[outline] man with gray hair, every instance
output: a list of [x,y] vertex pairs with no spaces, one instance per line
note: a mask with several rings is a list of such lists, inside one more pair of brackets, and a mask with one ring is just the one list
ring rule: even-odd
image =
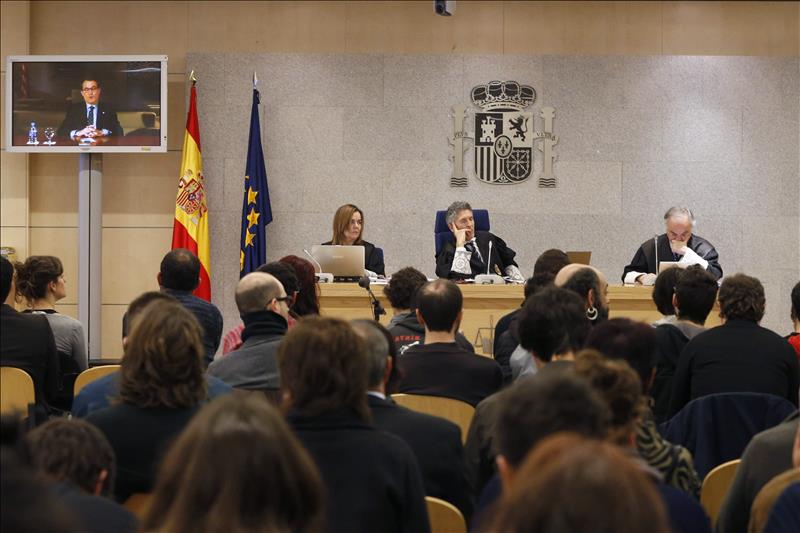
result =
[[455,239],[444,244],[436,257],[436,273],[438,277],[457,280],[472,278],[480,274],[495,274],[509,277],[516,281],[523,282],[524,278],[514,260],[516,253],[506,245],[504,241],[490,232],[476,231],[472,209],[469,203],[462,201],[456,201],[449,206],[446,213],[446,222]]
[[415,455],[423,477],[426,495],[442,499],[455,505],[468,520],[473,510],[471,491],[466,475],[463,449],[459,427],[448,420],[413,411],[398,405],[392,400],[388,389],[395,362],[395,356],[389,332],[380,324],[371,320],[360,319],[351,321],[351,325],[357,334],[365,340],[368,363],[368,403],[375,427],[399,437],[407,443]]
[[693,234],[695,220],[691,211],[685,207],[671,207],[665,214],[666,232],[644,242],[637,251],[630,264],[625,267],[622,277],[623,283],[630,284],[654,285],[660,262],[676,262],[683,268],[693,265],[699,265],[710,273],[718,280],[722,277],[723,273],[718,261],[718,254],[713,245],[705,239]]
[[277,359],[277,348],[288,328],[288,301],[291,297],[287,296],[282,284],[272,275],[262,272],[253,272],[243,277],[238,283],[235,294],[235,300],[245,326],[241,336],[244,342],[240,348],[213,361],[208,369],[208,374],[222,380],[232,387],[251,390],[276,391],[280,388],[280,378]]

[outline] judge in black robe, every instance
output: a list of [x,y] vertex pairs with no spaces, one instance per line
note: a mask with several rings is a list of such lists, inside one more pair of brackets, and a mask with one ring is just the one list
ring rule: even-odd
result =
[[[514,259],[516,252],[507,246],[502,239],[489,232],[476,231],[474,240],[470,241],[477,244],[477,253],[469,250],[470,246],[466,248],[457,248],[454,240],[444,244],[436,257],[436,273],[438,277],[457,280],[462,279],[473,278],[480,274],[494,274],[522,279],[518,266]],[[455,260],[458,251],[459,261]],[[488,246],[492,243],[491,252]],[[487,258],[489,263],[487,272]]]
[[723,272],[718,260],[718,253],[710,242],[696,235],[691,235],[687,243],[687,252],[682,256],[673,252],[670,245],[670,241],[666,233],[658,236],[658,250],[656,255],[655,239],[650,239],[646,241],[639,247],[630,264],[625,267],[622,277],[623,283],[634,283],[640,274],[657,274],[658,262],[678,262],[687,266],[698,264],[702,266],[717,279],[722,278]]

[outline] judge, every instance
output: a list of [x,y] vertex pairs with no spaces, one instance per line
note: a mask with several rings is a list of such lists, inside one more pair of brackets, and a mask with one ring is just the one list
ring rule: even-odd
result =
[[333,238],[322,245],[355,245],[364,247],[365,269],[379,276],[385,276],[385,268],[382,254],[373,244],[362,239],[364,224],[363,212],[356,206],[351,204],[345,204],[337,209],[333,221]]
[[659,262],[676,262],[683,268],[693,265],[699,265],[713,275],[716,280],[720,279],[723,274],[722,269],[718,262],[718,254],[713,245],[706,240],[692,233],[695,223],[694,217],[689,209],[685,207],[671,207],[664,216],[666,224],[666,233],[645,241],[638,249],[630,264],[625,267],[622,277],[623,283],[632,284],[653,285],[655,281]]
[[436,273],[438,277],[457,280],[472,278],[480,274],[495,274],[509,277],[516,281],[525,281],[514,259],[516,252],[508,247],[504,241],[490,232],[475,231],[475,227],[472,209],[469,203],[461,201],[451,203],[447,210],[445,220],[455,239],[444,244],[436,257]]

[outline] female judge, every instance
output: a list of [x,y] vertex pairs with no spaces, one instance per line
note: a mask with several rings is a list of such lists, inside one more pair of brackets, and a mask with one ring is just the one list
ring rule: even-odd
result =
[[364,224],[363,212],[356,206],[351,204],[345,204],[337,209],[333,221],[333,233],[332,240],[322,244],[325,245],[356,245],[364,247],[365,269],[381,276],[385,276],[385,270],[382,253],[372,244],[362,239]]

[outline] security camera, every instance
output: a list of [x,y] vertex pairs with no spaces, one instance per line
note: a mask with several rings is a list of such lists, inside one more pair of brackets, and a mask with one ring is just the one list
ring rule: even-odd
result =
[[456,7],[456,0],[434,0],[434,11],[436,15],[443,16],[451,16],[454,14]]

